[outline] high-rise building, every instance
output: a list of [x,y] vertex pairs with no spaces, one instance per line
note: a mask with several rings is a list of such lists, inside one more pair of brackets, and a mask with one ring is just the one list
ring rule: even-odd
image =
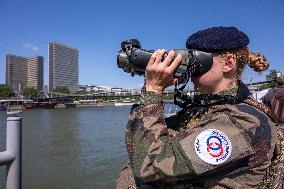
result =
[[27,87],[31,87],[35,88],[39,90],[42,90],[44,82],[43,81],[43,74],[44,76],[43,69],[43,57],[41,56],[35,56],[37,57],[33,57],[27,58]]
[[49,51],[49,90],[50,92],[56,88],[59,87],[66,87],[69,89],[70,93],[74,93],[78,88],[79,77],[78,74],[78,49],[55,42],[51,42],[53,43],[49,43],[48,49]]
[[13,88],[14,91],[18,93],[22,92],[26,87],[34,88],[38,90],[42,90],[43,84],[43,57],[41,56],[29,57],[25,57],[9,54],[7,55],[6,56],[6,84]]

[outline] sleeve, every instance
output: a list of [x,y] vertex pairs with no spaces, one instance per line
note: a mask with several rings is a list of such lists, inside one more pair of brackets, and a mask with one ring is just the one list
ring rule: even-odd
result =
[[164,104],[160,102],[135,107],[131,113],[126,128],[126,144],[128,153],[135,177],[141,179],[145,182],[149,182],[163,180],[167,182],[177,181],[187,179],[195,178],[201,175],[206,175],[211,172],[212,174],[217,170],[228,168],[228,166],[232,165],[254,153],[248,137],[243,130],[235,126],[225,113],[219,112],[200,122],[198,126],[192,129],[183,129],[175,131],[167,127],[163,114]]
[[131,167],[129,163],[127,163],[122,169],[120,172],[120,174],[117,179],[116,182],[116,189],[137,189],[133,174]]

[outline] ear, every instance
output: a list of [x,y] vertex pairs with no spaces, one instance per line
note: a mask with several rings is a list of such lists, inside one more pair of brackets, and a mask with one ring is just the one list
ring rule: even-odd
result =
[[233,54],[227,54],[227,60],[226,60],[224,65],[223,66],[223,72],[226,73],[230,72],[230,71],[234,70],[237,62],[236,56]]

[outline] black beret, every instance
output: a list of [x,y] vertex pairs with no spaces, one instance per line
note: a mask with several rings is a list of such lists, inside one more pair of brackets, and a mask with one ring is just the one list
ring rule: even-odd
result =
[[217,51],[235,49],[247,46],[249,43],[249,39],[247,35],[243,32],[234,27],[224,27],[220,26],[222,27],[214,27],[199,31],[195,33],[188,37],[186,44],[187,49],[196,49],[206,51]]

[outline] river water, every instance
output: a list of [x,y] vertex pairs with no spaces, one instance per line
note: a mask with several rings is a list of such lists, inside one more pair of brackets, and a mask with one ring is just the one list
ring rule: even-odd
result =
[[[107,106],[103,107],[93,107],[60,109],[39,109],[27,110],[22,113],[23,121],[23,189],[108,189],[115,188],[115,180],[121,168],[127,160],[127,155],[124,142],[124,129],[131,107],[127,106],[116,107],[112,106]],[[5,150],[5,140],[6,116],[5,112],[0,112],[0,151]],[[5,188],[5,168],[3,165],[0,169],[0,189]]]
[[[115,188],[115,179],[118,174],[120,169],[127,160],[127,156],[124,143],[124,129],[131,107],[127,106],[116,107],[112,106],[107,106],[103,107],[74,108],[66,109],[37,109],[24,111],[22,114],[23,120],[23,189],[72,189]],[[0,120],[1,151],[5,150],[5,113],[1,111]],[[5,168],[1,166],[1,171],[0,188],[5,188],[4,180]]]

